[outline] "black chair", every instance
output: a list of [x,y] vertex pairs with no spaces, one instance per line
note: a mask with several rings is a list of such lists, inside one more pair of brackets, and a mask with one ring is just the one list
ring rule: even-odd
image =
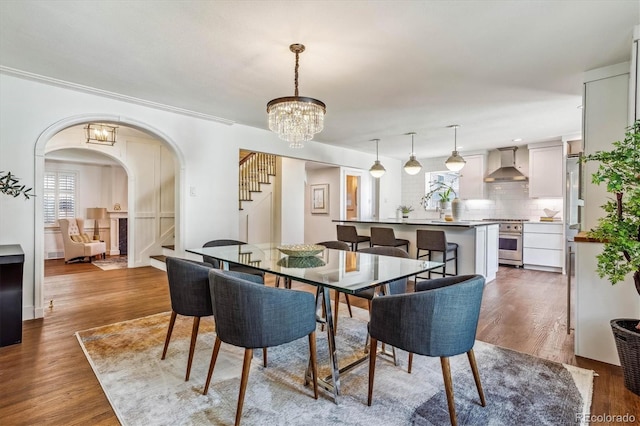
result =
[[244,360],[235,421],[236,426],[240,424],[245,393],[247,385],[253,349],[281,345],[308,336],[309,341],[311,370],[313,378],[314,398],[318,398],[317,378],[315,298],[311,293],[300,291],[261,286],[232,275],[227,271],[211,269],[209,275],[211,299],[216,323],[216,338],[203,394],[207,394],[213,373],[221,342],[245,348]]
[[[416,258],[419,259],[427,256],[427,260],[432,261],[431,252],[442,253],[442,261],[444,264],[442,268],[442,272],[433,272],[439,275],[446,276],[453,276],[458,274],[458,244],[447,242],[445,231],[429,230],[417,230],[416,247],[417,247]],[[447,263],[452,260],[454,261],[455,270],[455,274],[446,274]],[[432,271],[430,269],[427,276],[428,278],[416,276],[416,279],[431,279],[431,275]],[[421,255],[421,251],[426,251],[427,253]]]
[[351,251],[357,251],[359,248],[359,244],[363,242],[369,242],[369,247],[371,247],[371,242],[369,236],[362,235],[358,235],[355,226],[345,225],[337,225],[337,240],[344,242],[351,243]]
[[457,424],[449,360],[451,356],[467,353],[482,406],[485,406],[485,399],[473,350],[478,322],[485,280],[481,275],[466,275],[423,281],[416,285],[416,292],[372,299],[369,329],[371,339],[371,347],[369,363],[368,405],[372,404],[377,342],[381,341],[410,352],[409,359],[409,369],[411,369],[413,353],[434,357],[440,357],[450,418],[452,425]]
[[[346,251],[350,251],[350,247],[347,243],[340,241],[325,241],[317,243],[318,245],[322,245],[328,248],[333,249]],[[334,296],[335,305],[334,312],[334,333],[337,332],[338,315],[339,305],[339,300],[341,292],[335,289]],[[344,294],[350,317],[353,317],[352,310],[348,294]]]
[[[234,245],[246,245],[247,243],[241,241],[229,239],[218,239],[209,241],[203,245],[204,248],[209,247],[216,247]],[[261,276],[264,280],[264,272],[254,268],[248,266],[238,265],[229,264],[229,270],[239,272]],[[220,262],[217,260],[208,256],[203,255],[203,259],[204,261],[212,264],[214,268],[221,268]]]
[[193,322],[190,346],[185,381],[189,380],[195,346],[200,322],[200,318],[213,315],[209,289],[209,272],[212,268],[212,264],[167,256],[166,264],[172,311],[161,360],[165,359],[176,318],[178,314],[193,317]]
[[397,239],[394,232],[392,228],[380,227],[371,227],[371,246],[377,246],[400,247],[406,247],[406,251],[409,252],[409,240],[403,239]]

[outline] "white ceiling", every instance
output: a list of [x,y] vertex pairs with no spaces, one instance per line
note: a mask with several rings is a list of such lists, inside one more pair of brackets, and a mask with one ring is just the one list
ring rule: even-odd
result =
[[266,103],[273,98],[293,95],[294,56],[288,48],[291,43],[304,43],[307,49],[300,57],[300,95],[320,99],[328,105],[324,131],[314,140],[374,153],[372,138],[380,138],[380,155],[408,158],[411,138],[404,133],[414,131],[417,157],[448,156],[453,146],[453,131],[445,126],[459,123],[458,144],[466,151],[513,145],[512,138],[522,138],[521,144],[578,135],[581,129],[581,92],[584,71],[630,60],[633,26],[640,23],[640,0],[575,1],[73,1],[4,1],[0,1],[0,71],[13,72],[17,70],[201,113],[267,129]]

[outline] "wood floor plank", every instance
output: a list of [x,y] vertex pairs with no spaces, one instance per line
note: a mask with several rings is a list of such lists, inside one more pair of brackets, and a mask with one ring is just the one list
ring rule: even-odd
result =
[[[53,300],[53,307],[46,309],[45,318],[23,322],[23,343],[0,349],[0,425],[116,425],[118,421],[74,335],[77,331],[171,310],[166,272],[150,267],[105,271],[88,264],[65,265],[62,261],[46,261],[44,293],[46,301]],[[640,418],[640,397],[625,389],[620,367],[573,356],[573,332],[566,334],[566,278],[559,274],[500,267],[497,280],[488,284],[485,290],[477,336],[480,340],[544,358],[595,370],[599,375],[594,381],[592,413],[619,415],[630,413]],[[365,300],[351,297],[352,305],[367,309]],[[310,286],[294,282],[294,288],[310,291],[316,291]],[[275,282],[273,275],[267,275],[267,284],[273,286]]]

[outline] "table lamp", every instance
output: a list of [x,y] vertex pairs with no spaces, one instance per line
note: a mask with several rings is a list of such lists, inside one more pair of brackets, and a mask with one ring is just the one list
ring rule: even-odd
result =
[[93,240],[100,240],[99,229],[99,219],[107,219],[107,208],[99,208],[87,208],[87,219],[94,219],[94,231]]

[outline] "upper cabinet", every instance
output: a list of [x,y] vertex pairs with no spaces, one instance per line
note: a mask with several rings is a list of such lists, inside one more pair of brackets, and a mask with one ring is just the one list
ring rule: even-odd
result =
[[529,153],[529,198],[563,198],[563,186],[565,181],[563,177],[563,147],[561,141],[528,145]]
[[485,155],[465,155],[466,164],[459,173],[459,192],[458,197],[461,199],[482,199],[486,198],[485,191],[485,184],[483,180],[485,175]]

